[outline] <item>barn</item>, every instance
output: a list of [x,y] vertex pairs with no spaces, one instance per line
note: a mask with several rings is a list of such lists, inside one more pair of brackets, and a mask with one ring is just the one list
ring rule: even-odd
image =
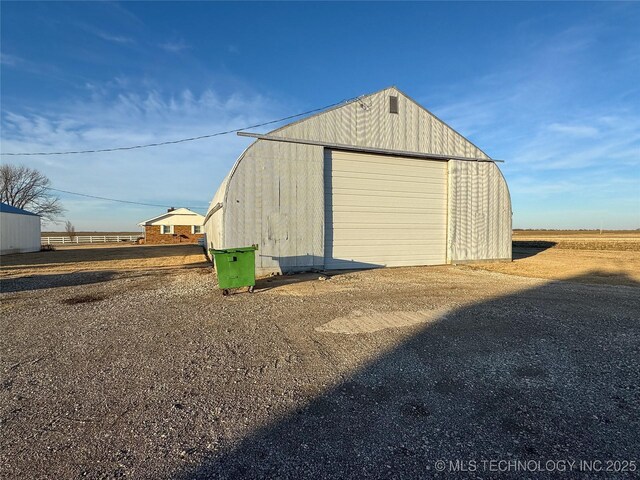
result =
[[472,143],[394,86],[284,126],[264,135],[244,134],[257,138],[240,156],[213,197],[204,224],[207,245],[216,249],[258,244],[255,269],[262,274],[300,271],[445,264],[484,261],[511,260],[512,211],[508,187],[497,163]]
[[41,246],[41,220],[39,215],[4,203],[0,203],[0,255],[15,253],[23,253],[40,251]]

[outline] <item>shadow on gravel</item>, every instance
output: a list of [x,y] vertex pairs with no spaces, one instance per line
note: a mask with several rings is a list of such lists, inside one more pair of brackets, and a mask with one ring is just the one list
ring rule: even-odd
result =
[[[558,459],[613,460],[635,460],[640,449],[640,316],[637,287],[591,286],[567,282],[552,282],[532,289],[458,309],[421,328],[408,339],[300,408],[245,436],[243,440],[178,473],[174,478],[407,478],[450,477],[449,463],[440,475],[434,468],[436,459],[448,462],[489,459],[550,460]],[[503,479],[534,475],[538,478],[545,475],[522,471],[500,474]],[[367,333],[353,337],[353,341],[367,341]],[[323,333],[308,332],[322,342]],[[477,476],[491,476],[490,471],[478,471]]]
[[[356,270],[336,270],[298,273],[292,274],[277,275],[256,279],[256,293],[265,292],[269,290],[283,286],[315,281],[320,278],[329,279],[333,277],[355,272],[361,272],[365,269],[358,269]],[[380,268],[379,266],[374,268]]]
[[0,293],[7,293],[38,290],[48,288],[65,287],[83,285],[98,283],[112,280],[118,276],[118,271],[95,271],[79,272],[60,274],[38,275],[15,278],[4,278],[0,279]]
[[526,258],[534,256],[557,245],[557,242],[545,241],[512,241],[512,259],[514,260]]

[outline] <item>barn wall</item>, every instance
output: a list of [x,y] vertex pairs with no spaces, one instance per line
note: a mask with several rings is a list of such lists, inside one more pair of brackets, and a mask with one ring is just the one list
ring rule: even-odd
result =
[[449,218],[448,239],[448,261],[453,263],[478,260],[501,259],[511,259],[512,212],[509,192],[505,181],[496,164],[489,162],[474,162],[449,160],[449,190],[448,213]]
[[259,140],[250,147],[236,166],[227,186],[223,210],[223,247],[245,246],[253,244],[260,245],[256,256],[256,268],[260,272],[304,270],[313,267],[322,267],[324,248],[323,147],[263,141]]
[[3,212],[0,212],[0,254],[35,252],[40,250],[41,244],[41,222],[40,217],[32,215],[26,215]]
[[[223,222],[224,208],[219,208],[205,221],[204,226],[206,253],[209,256],[208,248],[214,248],[219,249],[223,248]],[[229,174],[223,181],[218,190],[217,190],[209,207],[209,211],[212,211],[219,203],[223,203],[226,192],[229,176]]]
[[[360,100],[280,128],[270,133],[270,135],[317,141],[322,142],[366,147],[478,158],[488,158],[481,150],[429,112],[399,91],[392,87],[365,97]],[[389,99],[391,95],[398,96],[398,114],[389,114]]]
[[[225,248],[259,244],[256,261],[257,272],[305,270],[311,267],[322,268],[324,255],[323,147],[259,140],[248,147],[224,181],[211,203],[210,212],[218,202],[223,204],[222,209],[212,214],[205,224],[208,247]],[[398,90],[392,87],[350,103],[288,125],[274,131],[270,135],[329,143],[385,149],[489,159],[481,150]],[[511,257],[511,211],[509,195],[503,177],[494,163],[450,161],[447,245],[448,261],[474,260]],[[389,108],[389,95],[398,95],[399,114],[390,114]]]

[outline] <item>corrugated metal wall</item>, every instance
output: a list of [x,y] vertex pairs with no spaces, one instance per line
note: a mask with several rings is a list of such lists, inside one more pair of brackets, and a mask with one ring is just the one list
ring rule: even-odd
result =
[[208,248],[214,248],[219,249],[223,247],[223,208],[217,208],[217,205],[223,203],[226,192],[228,181],[230,174],[225,177],[225,178],[216,192],[209,207],[209,211],[212,211],[215,207],[216,211],[209,218],[205,220],[204,227],[206,246],[206,254],[209,255]]
[[512,216],[509,192],[505,181],[496,164],[489,162],[476,162],[449,160],[448,243],[448,262],[500,259],[511,259],[511,250]]
[[[303,270],[307,267],[322,268],[324,259],[324,180],[323,176],[324,148],[317,146],[259,140],[251,145],[239,159],[212,201],[210,210],[220,201],[224,207],[212,215],[205,224],[208,245],[220,248],[256,244],[260,246],[256,259],[258,272]],[[481,158],[488,158],[481,150],[398,90],[392,87],[362,98],[357,101],[277,129],[270,135],[329,143],[414,152]],[[448,205],[448,261],[511,257],[511,216],[509,195],[503,177],[494,163],[450,162],[449,177],[450,198]],[[399,114],[389,114],[389,95],[398,95]]]
[[[385,149],[480,158],[488,158],[482,151],[415,102],[393,87],[362,98],[361,100],[291,124],[274,131],[271,135],[324,142]],[[399,114],[389,114],[389,95],[398,96]]]
[[259,247],[256,257],[256,268],[260,271],[282,271],[303,270],[307,267],[321,268],[323,264],[324,246],[323,148],[316,146],[258,141],[248,150],[232,176],[227,188],[223,210],[224,233],[223,247],[242,246],[258,243]]

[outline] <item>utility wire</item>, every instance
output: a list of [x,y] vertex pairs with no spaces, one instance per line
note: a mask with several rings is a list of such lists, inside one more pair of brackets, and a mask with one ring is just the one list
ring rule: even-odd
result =
[[10,152],[6,153],[0,152],[0,155],[10,156],[61,155],[76,154],[97,153],[119,151],[138,149],[188,142],[229,134],[273,124],[299,117],[327,109],[343,104],[347,104],[357,100],[359,97],[345,100],[336,103],[297,114],[266,122],[241,128],[193,137],[169,141],[129,146],[100,149],[72,151],[52,152]]
[[[91,195],[75,192],[48,187],[46,187],[48,190],[70,194],[80,196],[91,198],[122,203],[140,205],[145,206],[149,206],[167,208],[173,208],[173,206],[156,204],[145,203],[125,200],[104,197]],[[198,209],[206,209],[209,207],[195,206],[185,207],[183,208]]]

